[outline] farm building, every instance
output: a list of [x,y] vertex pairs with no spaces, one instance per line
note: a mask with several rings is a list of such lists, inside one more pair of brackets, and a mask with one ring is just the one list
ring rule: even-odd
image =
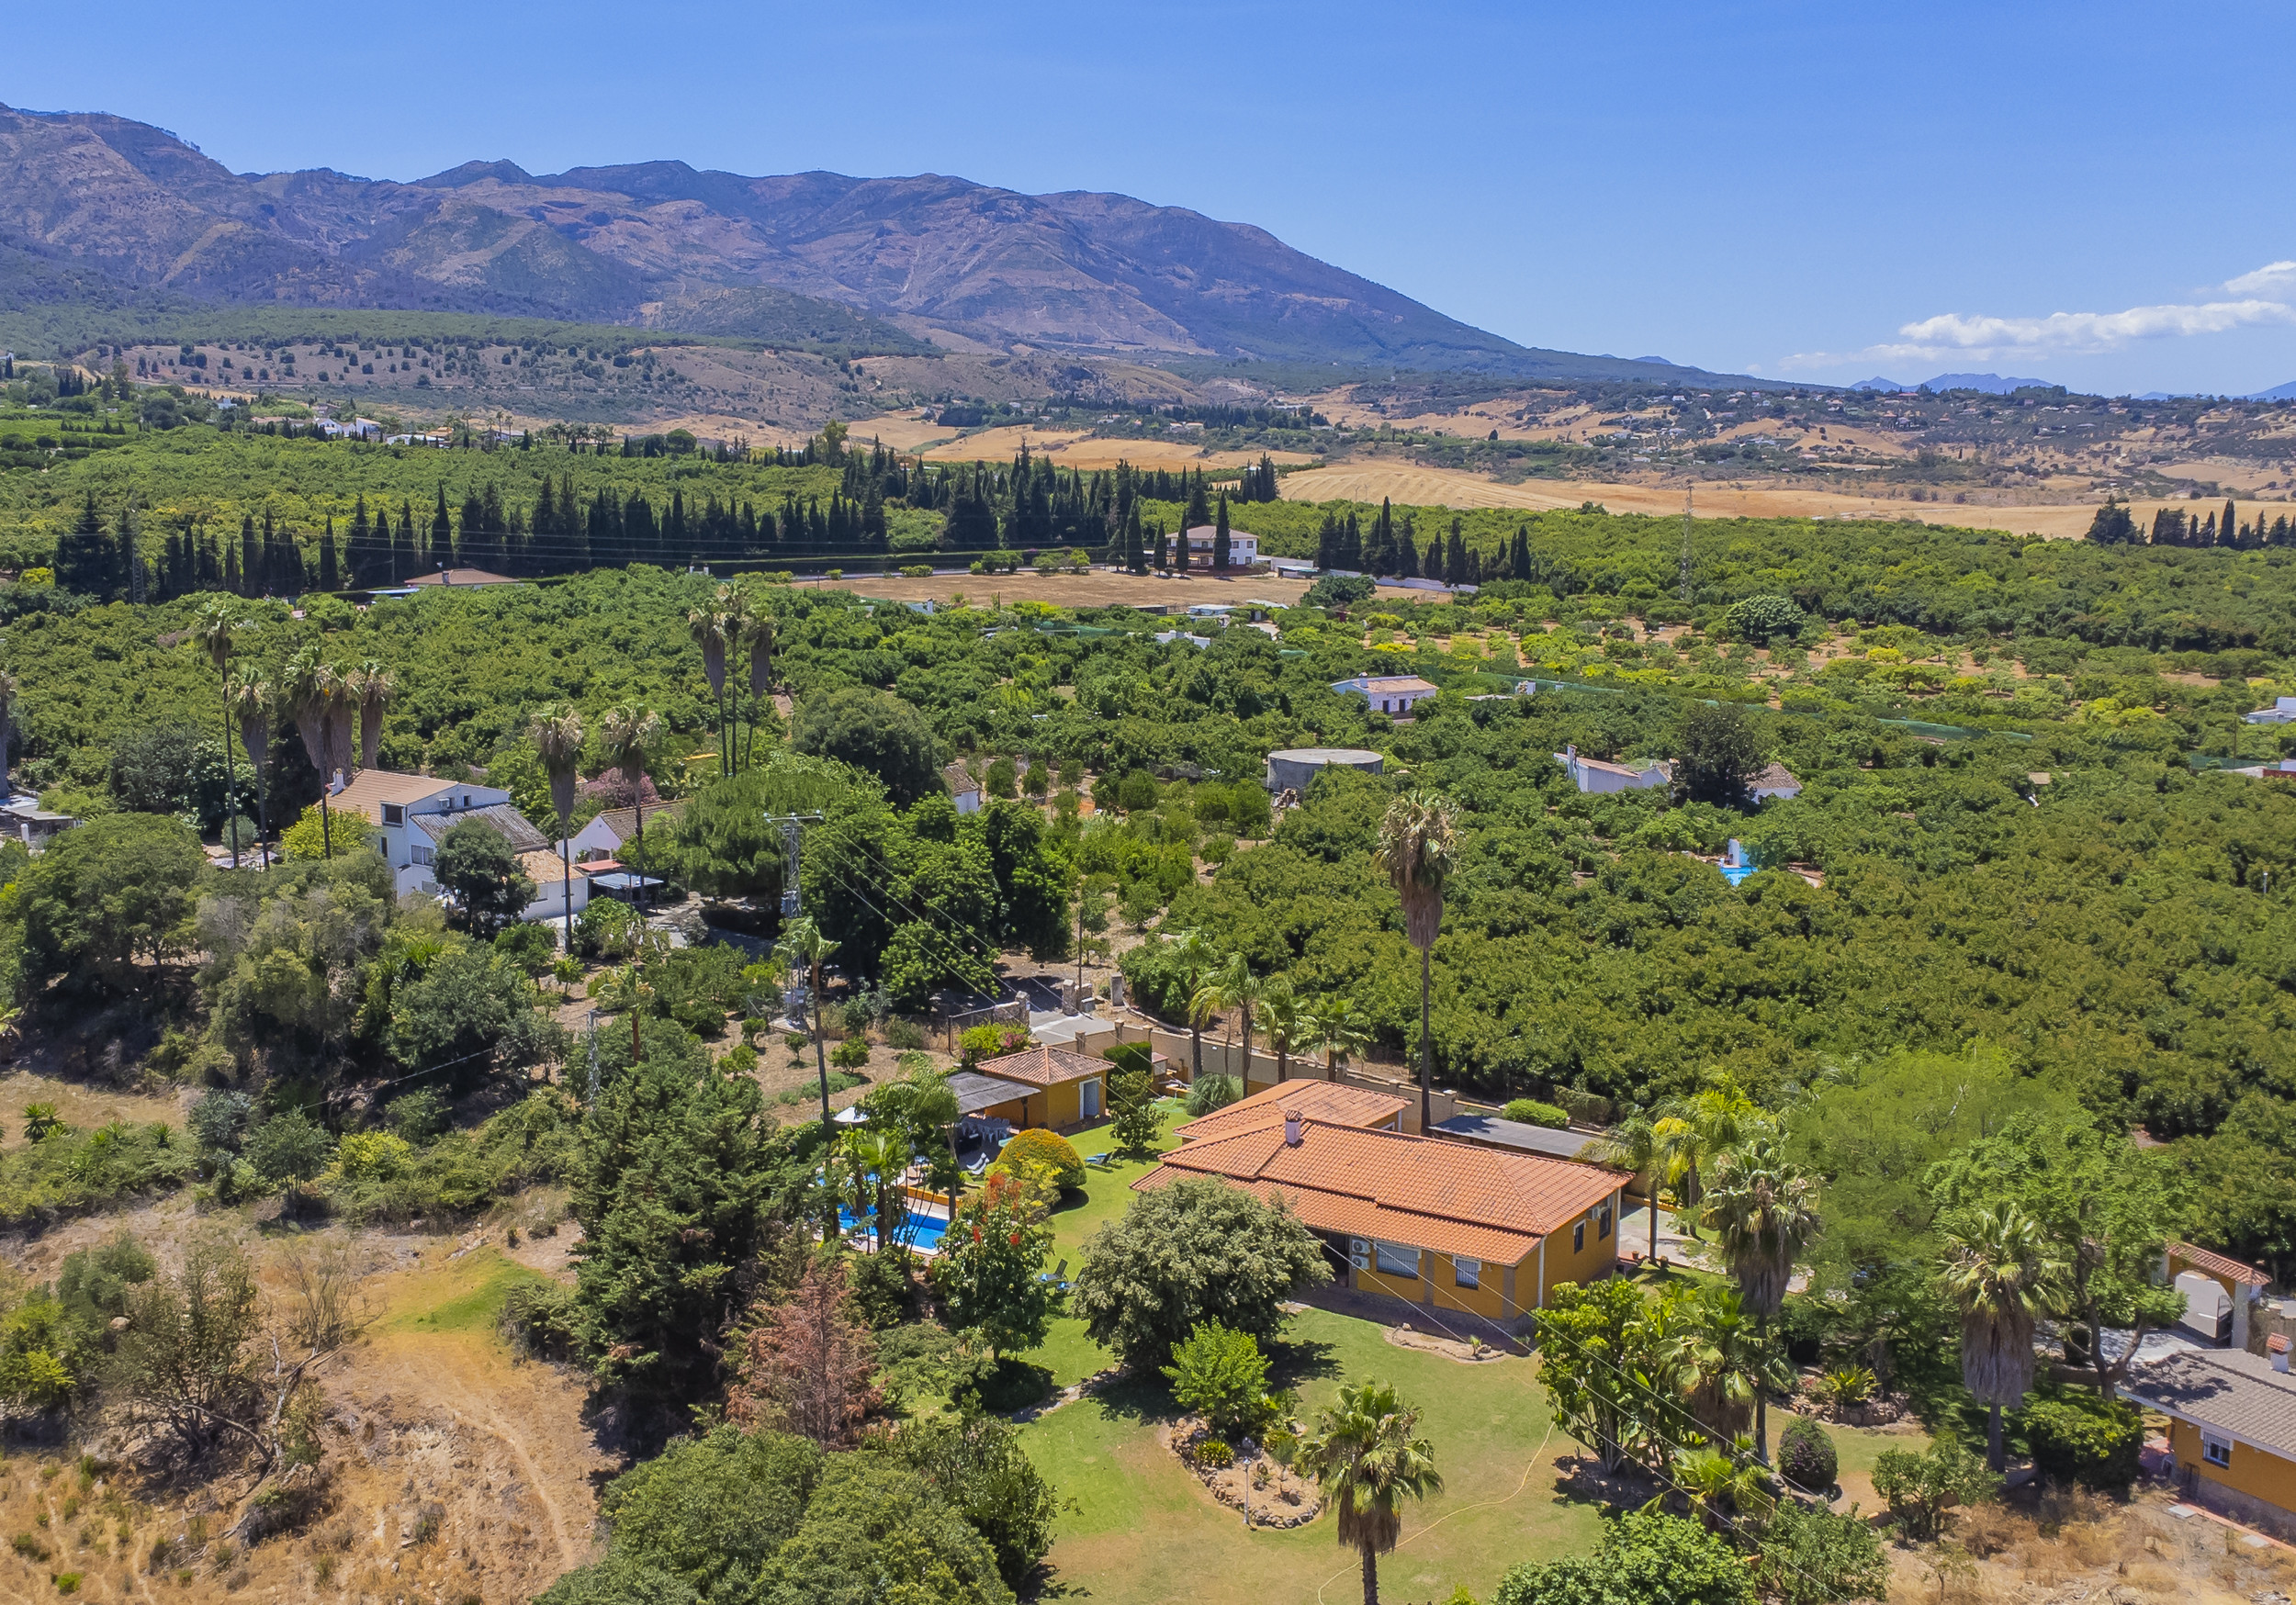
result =
[[2296,1537],[2296,1380],[2290,1375],[2287,1340],[2274,1339],[2275,1348],[2264,1357],[2239,1351],[2185,1350],[2133,1370],[2124,1386],[2130,1400],[2170,1418],[2170,1450],[2185,1493],[2191,1501],[2289,1537]]
[[1332,683],[1334,692],[1360,694],[1366,698],[1371,711],[1397,717],[1409,717],[1415,704],[1437,695],[1438,688],[1423,679],[1413,676],[1361,676]]
[[1303,794],[1324,769],[1334,768],[1352,769],[1374,775],[1381,773],[1384,760],[1379,753],[1366,749],[1312,747],[1275,751],[1268,756],[1264,783],[1268,791],[1278,793],[1289,791]]
[[1581,793],[1615,793],[1629,790],[1656,788],[1671,784],[1671,766],[1662,760],[1649,760],[1633,767],[1582,757],[1572,745],[1565,752],[1553,755],[1570,775],[1575,786]]

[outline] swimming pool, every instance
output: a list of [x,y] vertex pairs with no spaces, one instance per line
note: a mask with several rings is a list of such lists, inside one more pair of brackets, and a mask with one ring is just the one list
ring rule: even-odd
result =
[[[911,1209],[907,1211],[902,1226],[895,1229],[895,1239],[905,1237],[911,1247],[923,1253],[938,1253],[949,1224],[944,1217]],[[872,1226],[874,1214],[856,1215],[849,1207],[839,1207],[839,1233],[847,1235],[859,1231],[866,1233]]]

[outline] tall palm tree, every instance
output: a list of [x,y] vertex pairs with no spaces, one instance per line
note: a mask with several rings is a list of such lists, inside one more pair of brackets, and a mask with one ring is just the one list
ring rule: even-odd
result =
[[319,642],[308,642],[290,657],[282,672],[281,693],[311,764],[321,779],[323,856],[332,859],[332,828],[328,803],[333,716],[342,679],[324,660]]
[[1739,1434],[1767,1388],[1790,1388],[1794,1379],[1790,1367],[1761,1340],[1736,1288],[1715,1285],[1687,1302],[1686,1315],[1671,1338],[1665,1358],[1677,1390],[1706,1436],[1716,1442],[1728,1442]]
[[1352,1055],[1365,1047],[1371,1039],[1371,1022],[1347,995],[1334,993],[1318,999],[1313,1005],[1314,1032],[1311,1038],[1303,1039],[1324,1050],[1326,1080],[1335,1079],[1335,1061],[1338,1055]]
[[717,712],[717,750],[721,775],[729,772],[728,740],[726,726],[726,647],[728,622],[721,605],[690,610],[687,619],[690,634],[702,649],[704,674],[713,691]]
[[748,679],[752,705],[749,723],[749,752],[743,757],[744,765],[753,758],[756,730],[762,712],[760,704],[771,690],[773,657],[778,644],[778,625],[773,615],[755,604],[744,629],[744,643],[748,656]]
[[[1815,1181],[1784,1158],[1773,1137],[1764,1135],[1723,1154],[1716,1165],[1714,1186],[1707,1195],[1705,1219],[1716,1229],[1722,1260],[1739,1286],[1743,1307],[1754,1318],[1760,1341],[1767,1346],[1769,1324],[1780,1311],[1795,1257],[1819,1229]],[[1767,1464],[1766,1392],[1757,1389],[1754,1443],[1756,1456]]]
[[752,602],[747,590],[737,585],[727,584],[717,587],[713,602],[720,619],[728,684],[726,721],[727,725],[725,748],[728,772],[742,768],[740,660],[752,623]]
[[1174,938],[1168,952],[1175,971],[1187,992],[1192,1052],[1191,1081],[1202,1077],[1202,1028],[1204,1015],[1197,1008],[1197,1000],[1204,983],[1217,962],[1217,955],[1208,936],[1200,928],[1184,929]]
[[631,788],[636,814],[636,835],[638,851],[638,903],[644,904],[643,882],[646,861],[643,813],[643,795],[647,758],[662,739],[663,723],[659,714],[638,703],[625,701],[608,710],[602,719],[600,734],[607,757]]
[[580,714],[570,704],[554,704],[538,711],[531,720],[529,735],[548,775],[561,849],[564,900],[565,951],[571,955],[571,885],[569,826],[575,801],[577,766],[586,735]]
[[1242,952],[1233,952],[1203,981],[1191,999],[1191,1019],[1202,1020],[1232,1008],[1237,1009],[1242,1021],[1243,1059],[1242,1085],[1248,1092],[1254,1016],[1266,983],[1254,973]]
[[1648,1114],[1638,1111],[1614,1126],[1605,1136],[1593,1140],[1579,1157],[1648,1177],[1649,1260],[1654,1263],[1658,1257],[1658,1184],[1662,1154],[1656,1124]]
[[2069,1290],[2070,1268],[2055,1252],[2039,1221],[2008,1200],[1981,1207],[1946,1230],[1941,1285],[1961,1311],[1961,1353],[1964,1380],[1973,1396],[1988,1407],[1988,1466],[1997,1474],[2004,1470],[2003,1409],[2017,1407],[2032,1387],[2034,1370],[2033,1336],[2037,1316],[2062,1304]]
[[345,678],[346,688],[356,704],[359,721],[360,769],[377,769],[384,710],[395,696],[397,683],[388,668],[377,659],[369,658]]
[[1741,1090],[1732,1074],[1721,1072],[1688,1098],[1669,1104],[1655,1123],[1664,1179],[1674,1186],[1678,1207],[1689,1212],[1688,1232],[1694,1239],[1697,1234],[1696,1207],[1703,1196],[1703,1176],[1720,1154],[1775,1128],[1775,1120]]
[[1277,1059],[1277,1080],[1279,1084],[1288,1080],[1289,1061],[1293,1049],[1312,1041],[1316,1024],[1289,978],[1279,975],[1266,980],[1253,1011]]
[[888,1245],[890,1224],[896,1218],[900,1184],[914,1157],[906,1139],[897,1129],[873,1128],[850,1132],[845,1140],[849,1155],[871,1196],[873,1247],[880,1252]]
[[1457,814],[1448,801],[1431,791],[1416,791],[1393,798],[1381,820],[1373,856],[1375,864],[1389,876],[1401,902],[1407,939],[1422,957],[1422,1011],[1420,1026],[1420,1078],[1421,1131],[1431,1126],[1431,953],[1441,926],[1445,888],[1456,859]]
[[226,685],[227,702],[236,715],[242,749],[248,753],[256,780],[259,836],[264,867],[268,870],[267,768],[274,692],[271,680],[259,669],[231,677]]
[[835,1129],[829,1102],[822,1018],[823,969],[840,944],[825,937],[812,915],[799,915],[789,923],[774,950],[776,960],[789,968],[806,971],[813,1014],[813,1033],[816,1053],[825,1144],[834,1144]]
[[1378,1605],[1378,1555],[1394,1550],[1401,1533],[1403,1500],[1421,1499],[1442,1489],[1443,1479],[1435,1468],[1431,1443],[1416,1435],[1421,1411],[1401,1400],[1391,1384],[1375,1381],[1340,1387],[1336,1404],[1320,1412],[1313,1433],[1299,1446],[1297,1465],[1318,1482],[1326,1501],[1337,1510],[1337,1542],[1356,1550],[1360,1558],[1364,1605]]
[[0,671],[0,800],[13,794],[8,776],[10,750],[15,732],[13,718],[13,704],[19,685],[12,675]]
[[[217,671],[223,700],[222,720],[226,745],[226,785],[225,810],[227,821],[234,812],[231,796],[235,780],[229,667],[233,649],[233,633],[236,626],[227,604],[211,600],[196,616],[192,634]],[[231,864],[235,870],[239,863],[237,834],[233,831],[231,845]]]

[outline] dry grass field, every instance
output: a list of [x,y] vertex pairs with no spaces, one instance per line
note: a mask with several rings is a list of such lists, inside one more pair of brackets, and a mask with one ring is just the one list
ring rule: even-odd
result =
[[855,578],[839,582],[838,588],[871,599],[907,601],[930,600],[946,604],[958,594],[973,603],[1038,601],[1070,608],[1163,605],[1177,610],[1205,602],[1235,603],[1261,598],[1288,605],[1306,592],[1306,582],[1266,576],[1164,578],[1095,571],[1085,575],[1040,576],[1028,572],[994,576],[950,575],[911,579],[895,576]]

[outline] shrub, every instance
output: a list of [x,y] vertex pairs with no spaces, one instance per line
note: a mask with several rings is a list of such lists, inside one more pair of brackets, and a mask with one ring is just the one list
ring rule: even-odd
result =
[[1199,1465],[1215,1470],[1224,1468],[1232,1464],[1234,1457],[1232,1446],[1224,1441],[1218,1438],[1208,1437],[1199,1442],[1193,1452],[1194,1457]]
[[1190,1085],[1186,1101],[1186,1108],[1190,1117],[1199,1118],[1239,1100],[1243,1094],[1237,1078],[1216,1074],[1208,1074],[1199,1078]]
[[899,1051],[916,1051],[927,1048],[928,1037],[923,1027],[912,1020],[896,1016],[887,1023],[884,1034],[888,1046]]
[[1990,1498],[1998,1491],[1998,1480],[1957,1438],[1936,1439],[1924,1453],[1895,1449],[1881,1452],[1873,1473],[1874,1486],[1908,1538],[1919,1541],[1934,1537],[1948,1500],[1968,1506]]
[[1829,1368],[1822,1375],[1818,1389],[1823,1397],[1838,1407],[1853,1408],[1865,1404],[1874,1397],[1878,1385],[1874,1372],[1863,1364],[1848,1364]]
[[627,958],[634,950],[643,924],[636,910],[615,899],[601,897],[591,900],[574,922],[574,950],[579,957],[613,961]]
[[1504,1575],[1494,1596],[1494,1605],[1583,1605],[1587,1602],[1636,1601],[1641,1605],[1755,1605],[1754,1583],[1744,1562],[1731,1546],[1694,1520],[1642,1510],[1606,1524],[1596,1554],[1515,1566]]
[[1060,1187],[1065,1190],[1081,1190],[1086,1183],[1084,1163],[1073,1145],[1058,1134],[1044,1128],[1033,1128],[1019,1133],[1007,1142],[998,1156],[998,1162],[1010,1169],[1024,1162],[1045,1167],[1052,1172]]
[[1503,1117],[1509,1121],[1559,1129],[1567,1128],[1570,1122],[1567,1111],[1555,1106],[1528,1098],[1519,1098],[1509,1102],[1503,1108]]
[[933,571],[929,565],[905,565],[898,570],[902,577],[914,578],[929,578]]
[[870,1056],[871,1045],[865,1037],[857,1034],[845,1038],[830,1054],[830,1062],[842,1070],[854,1071],[866,1064]]
[[1761,645],[1780,636],[1793,637],[1800,631],[1806,616],[1790,598],[1773,594],[1750,596],[1732,605],[1725,616],[1724,624],[1731,636]]
[[968,1068],[982,1061],[1016,1051],[1028,1045],[1029,1036],[1026,1026],[999,1022],[969,1027],[959,1034],[958,1044],[962,1062]]
[[2022,1425],[2037,1470],[2046,1478],[2100,1490],[2126,1489],[2136,1479],[2144,1434],[2142,1416],[2134,1406],[2069,1391],[2055,1397],[2038,1400],[2022,1411]]
[[1795,1417],[1780,1436],[1777,1465],[1782,1474],[1795,1486],[1814,1493],[1822,1493],[1835,1486],[1839,1469],[1837,1453],[1829,1434],[1814,1421]]
[[1764,1598],[1786,1605],[1830,1605],[1840,1600],[1885,1599],[1889,1592],[1889,1567],[1879,1533],[1856,1515],[1806,1508],[1791,1499],[1782,1501],[1762,1534],[1755,1580]]
[[347,1134],[336,1147],[336,1167],[342,1178],[348,1181],[389,1180],[397,1176],[415,1151],[406,1139],[389,1131]]
[[1174,1398],[1185,1409],[1203,1416],[1214,1431],[1244,1434],[1258,1427],[1266,1411],[1266,1388],[1269,1363],[1250,1333],[1235,1331],[1214,1323],[1199,1323],[1189,1338],[1173,1350],[1173,1364],[1163,1368],[1163,1375],[1171,1382]]

